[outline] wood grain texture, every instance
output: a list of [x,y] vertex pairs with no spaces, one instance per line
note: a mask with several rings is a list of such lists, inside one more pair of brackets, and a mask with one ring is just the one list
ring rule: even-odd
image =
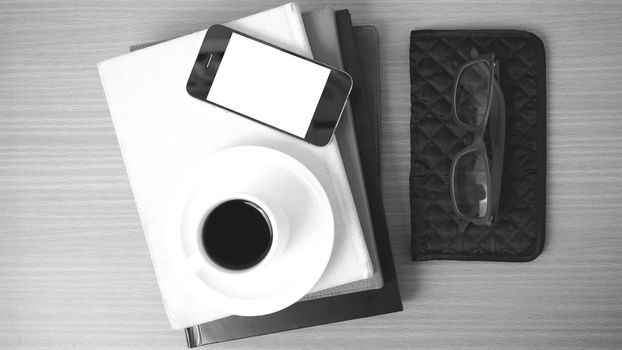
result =
[[[622,54],[622,2],[512,1],[508,2],[396,1],[340,1],[331,5],[351,9],[355,24],[377,25],[381,46],[383,186],[392,244],[405,305],[405,312],[214,345],[213,349],[306,349],[517,348],[569,349],[622,348]],[[184,333],[169,329],[95,63],[123,53],[133,44],[177,36],[278,5],[280,1],[194,1],[172,2],[149,0],[106,2],[12,0],[0,2],[0,349],[185,349]],[[413,263],[409,257],[410,226],[408,192],[409,158],[409,81],[408,48],[411,29],[504,28],[531,30],[544,40],[547,52],[548,88],[548,193],[547,242],[543,254],[530,264],[438,261]],[[303,10],[317,9],[331,2],[300,1]]]

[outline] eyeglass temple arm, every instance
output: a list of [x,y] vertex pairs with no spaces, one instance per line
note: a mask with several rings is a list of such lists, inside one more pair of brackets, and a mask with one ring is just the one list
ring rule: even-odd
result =
[[501,189],[503,170],[505,141],[506,119],[504,95],[497,81],[493,79],[493,94],[490,118],[488,125],[490,133],[492,153],[491,168],[491,176],[492,186],[490,195],[493,220],[496,215],[498,209]]

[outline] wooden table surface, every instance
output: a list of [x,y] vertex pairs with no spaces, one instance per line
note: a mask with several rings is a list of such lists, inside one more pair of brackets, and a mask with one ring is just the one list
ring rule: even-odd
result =
[[[622,348],[622,2],[509,1],[504,3],[446,1],[343,1],[332,4],[337,8],[350,8],[355,24],[373,24],[379,29],[381,58],[383,188],[393,249],[405,308],[404,312],[214,345],[213,349],[311,349],[514,348]],[[127,52],[129,45],[181,35],[282,4],[278,1],[56,1],[4,0],[0,4],[0,349],[185,349],[184,332],[171,330],[167,321],[95,63]],[[543,254],[530,264],[438,261],[412,263],[409,254],[410,230],[408,190],[409,162],[409,36],[411,29],[508,28],[531,30],[544,40],[547,52],[548,88],[548,187],[547,240]],[[302,10],[318,9],[329,2],[300,1]]]

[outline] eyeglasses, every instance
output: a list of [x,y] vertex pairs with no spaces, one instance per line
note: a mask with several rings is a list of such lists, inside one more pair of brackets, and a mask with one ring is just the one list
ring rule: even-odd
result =
[[[498,82],[498,65],[495,61],[494,54],[484,54],[468,61],[459,68],[454,84],[453,97],[453,117],[457,124],[463,129],[473,132],[474,136],[474,142],[462,150],[454,157],[451,167],[451,193],[454,211],[466,224],[471,223],[479,225],[490,225],[497,213],[501,188],[505,137],[505,105],[503,93]],[[490,152],[487,151],[486,143],[484,138],[487,125],[489,130]]]

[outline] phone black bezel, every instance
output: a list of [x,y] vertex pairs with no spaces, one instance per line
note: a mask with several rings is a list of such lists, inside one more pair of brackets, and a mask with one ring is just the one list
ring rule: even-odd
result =
[[186,86],[187,93],[200,100],[220,107],[267,126],[298,138],[299,136],[289,133],[273,125],[268,124],[213,102],[206,100],[229,41],[233,33],[243,36],[308,61],[330,69],[330,73],[306,134],[303,140],[318,146],[324,146],[329,142],[339,121],[352,88],[352,79],[348,73],[320,62],[302,56],[222,25],[213,25],[208,29],[196,59]]

